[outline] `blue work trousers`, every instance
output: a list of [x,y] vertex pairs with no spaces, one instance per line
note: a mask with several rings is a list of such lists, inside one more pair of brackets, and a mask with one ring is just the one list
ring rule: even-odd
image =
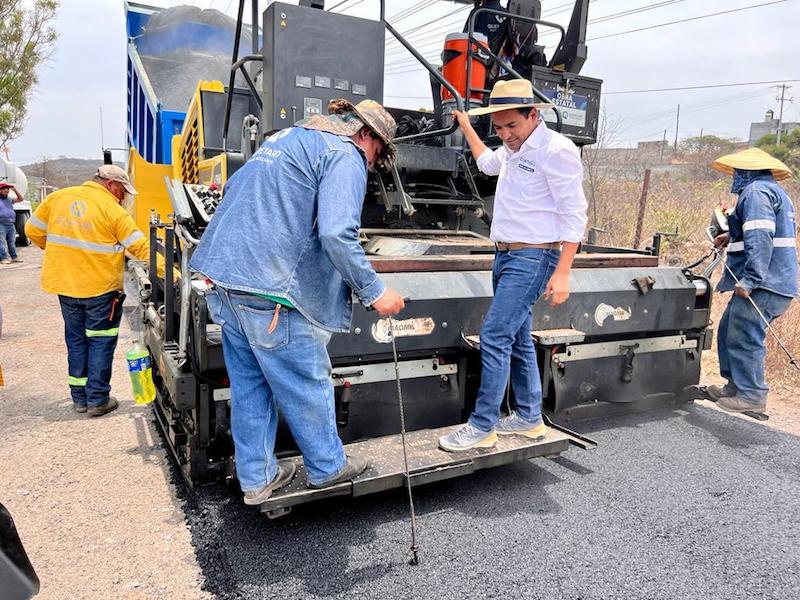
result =
[[541,421],[542,388],[532,337],[532,306],[543,293],[559,259],[560,252],[535,248],[525,248],[517,250],[496,253],[493,268],[493,282],[494,296],[480,333],[481,360],[482,364],[481,381],[474,411],[468,422],[481,431],[491,432],[499,419],[501,406],[510,375],[517,414],[527,421],[535,423]]
[[[765,380],[765,363],[766,351],[765,340],[767,327],[749,301],[734,294],[723,313],[718,329],[718,352],[721,376],[729,381],[729,389],[735,390],[739,397],[760,406],[766,402],[769,389]],[[763,289],[755,289],[750,296],[769,323],[781,315],[788,309],[792,299]]]
[[0,261],[9,258],[13,259],[17,257],[17,253],[15,244],[16,238],[16,228],[14,223],[0,223]]
[[216,286],[216,291],[207,295],[207,305],[213,321],[222,327],[223,352],[231,386],[231,426],[235,447],[236,471],[243,492],[258,490],[276,477],[277,465],[274,449],[279,416],[284,420],[302,454],[309,482],[320,485],[333,478],[345,466],[346,456],[335,423],[334,393],[331,377],[331,365],[326,346],[332,334],[311,323],[298,310],[281,307],[275,323],[276,303],[257,296]]
[[93,407],[101,405],[108,401],[109,397],[113,358],[117,343],[125,294],[120,291],[113,291],[96,297],[86,298],[76,298],[60,295],[59,299],[65,326],[65,337],[68,353],[68,381],[73,402],[77,405]]

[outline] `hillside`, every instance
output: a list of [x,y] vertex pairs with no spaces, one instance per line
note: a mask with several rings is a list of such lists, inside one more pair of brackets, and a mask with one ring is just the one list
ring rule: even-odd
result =
[[[49,185],[58,188],[79,184],[92,178],[98,168],[102,163],[102,159],[89,159],[61,157],[26,165],[19,167],[26,175],[41,178],[47,179]],[[122,167],[125,166],[121,163],[115,163]]]

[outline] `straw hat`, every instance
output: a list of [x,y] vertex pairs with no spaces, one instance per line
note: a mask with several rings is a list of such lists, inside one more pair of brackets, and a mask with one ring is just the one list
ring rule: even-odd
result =
[[394,160],[396,149],[393,141],[396,131],[396,122],[381,104],[373,100],[367,99],[360,102],[356,105],[345,99],[330,100],[328,107],[328,115],[315,115],[297,122],[295,126],[323,131],[337,135],[352,136],[365,126],[372,130],[384,143],[384,149],[378,161],[383,167],[389,167]]
[[536,103],[534,97],[531,81],[519,79],[497,81],[491,92],[488,106],[474,109],[468,111],[469,116],[478,116],[506,110],[521,108],[535,108],[539,110],[553,107],[553,103]]
[[752,171],[757,170],[771,170],[774,178],[777,182],[792,177],[791,170],[783,163],[762,150],[758,148],[749,148],[749,149],[721,157],[714,161],[711,165],[714,169],[732,176],[735,169]]

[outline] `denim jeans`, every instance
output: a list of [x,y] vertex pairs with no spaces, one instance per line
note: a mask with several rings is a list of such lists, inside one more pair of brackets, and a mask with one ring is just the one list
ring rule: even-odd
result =
[[113,358],[118,339],[119,327],[122,316],[122,306],[125,296],[123,292],[113,291],[96,297],[88,298],[76,298],[65,296],[58,296],[65,325],[65,337],[68,353],[68,379],[73,403],[82,406],[98,406],[108,401],[109,397]]
[[[765,381],[764,367],[766,352],[765,342],[766,326],[748,300],[739,296],[733,295],[722,316],[718,329],[718,352],[721,374],[736,390],[738,396],[755,404],[761,404],[766,401],[769,388]],[[791,298],[761,289],[757,289],[750,295],[768,321],[772,321],[783,314],[789,307]]]
[[482,373],[475,409],[468,421],[475,427],[486,432],[493,430],[499,418],[500,410],[510,374],[517,415],[528,421],[539,422],[541,418],[542,389],[535,351],[531,336],[532,322],[532,307],[542,294],[559,258],[559,252],[534,248],[523,249],[496,253],[493,268],[493,281],[494,297],[480,332]]
[[14,223],[0,223],[0,261],[9,257],[13,259],[17,257],[17,253],[15,244],[16,236],[16,228]]
[[212,319],[222,327],[223,350],[231,386],[231,426],[235,447],[236,468],[242,491],[258,490],[273,479],[278,471],[274,450],[279,414],[289,428],[302,454],[309,482],[319,485],[331,479],[345,466],[346,458],[335,424],[334,393],[330,377],[331,365],[326,347],[332,334],[306,320],[297,310],[281,307],[276,327],[271,334],[268,330],[274,318],[276,304],[270,300],[216,286],[216,291],[207,295],[207,304]]

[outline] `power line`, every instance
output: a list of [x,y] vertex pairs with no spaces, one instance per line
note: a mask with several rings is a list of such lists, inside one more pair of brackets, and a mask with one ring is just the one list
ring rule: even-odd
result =
[[[430,25],[443,22],[443,20],[461,13],[471,10],[472,6],[466,5],[454,10],[440,17],[426,22],[407,31],[401,33],[407,41],[414,41],[419,39],[423,39],[432,35],[441,35],[441,32],[453,27],[457,24],[461,17],[452,20],[452,22],[440,25],[429,31],[419,31]],[[567,11],[575,5],[572,1],[552,8],[547,12],[542,14],[542,18],[549,18],[553,16]],[[389,42],[397,45],[387,54],[396,53],[405,49],[392,37]],[[600,0],[591,0],[593,4]],[[673,2],[683,0],[670,0]],[[416,32],[420,32],[413,35],[409,35]]]
[[[588,21],[589,25],[608,21],[629,16],[675,4],[687,0],[663,0],[663,1],[629,10],[602,16]],[[555,7],[546,15],[542,15],[549,17],[569,10],[573,3],[569,3]],[[407,65],[413,65],[417,60],[412,57],[391,63],[392,67],[403,67]],[[441,40],[433,40],[417,47],[417,51],[421,48],[437,44],[441,45]],[[548,28],[548,30],[539,34],[539,38],[558,33],[557,30]],[[387,57],[397,53],[399,49],[402,53],[402,48],[387,52]]]
[[660,88],[633,90],[602,92],[603,95],[612,95],[656,92],[675,91],[731,87],[755,85],[761,85],[778,84],[786,82],[800,82],[800,79],[783,79],[783,80],[748,82],[735,83],[713,84],[692,86],[688,86],[665,88]]
[[[790,0],[773,0],[773,1],[709,14],[696,16],[669,22],[661,23],[645,27],[599,36],[594,38],[590,38],[586,41],[592,41],[653,29],[686,22],[708,18],[772,5],[786,2]],[[418,69],[411,69],[396,71],[387,71],[387,74],[396,75],[413,72]],[[394,67],[406,67],[405,61],[391,64]],[[662,2],[656,5],[651,5],[651,9],[660,7],[664,5]],[[425,57],[429,59],[435,58],[435,55]],[[625,15],[620,14],[620,17]]]
[[773,0],[773,1],[719,12],[696,16],[669,22],[662,23],[640,28],[609,34],[587,39],[587,41],[593,41],[652,29],[713,17],[772,5],[789,1],[790,0]]

